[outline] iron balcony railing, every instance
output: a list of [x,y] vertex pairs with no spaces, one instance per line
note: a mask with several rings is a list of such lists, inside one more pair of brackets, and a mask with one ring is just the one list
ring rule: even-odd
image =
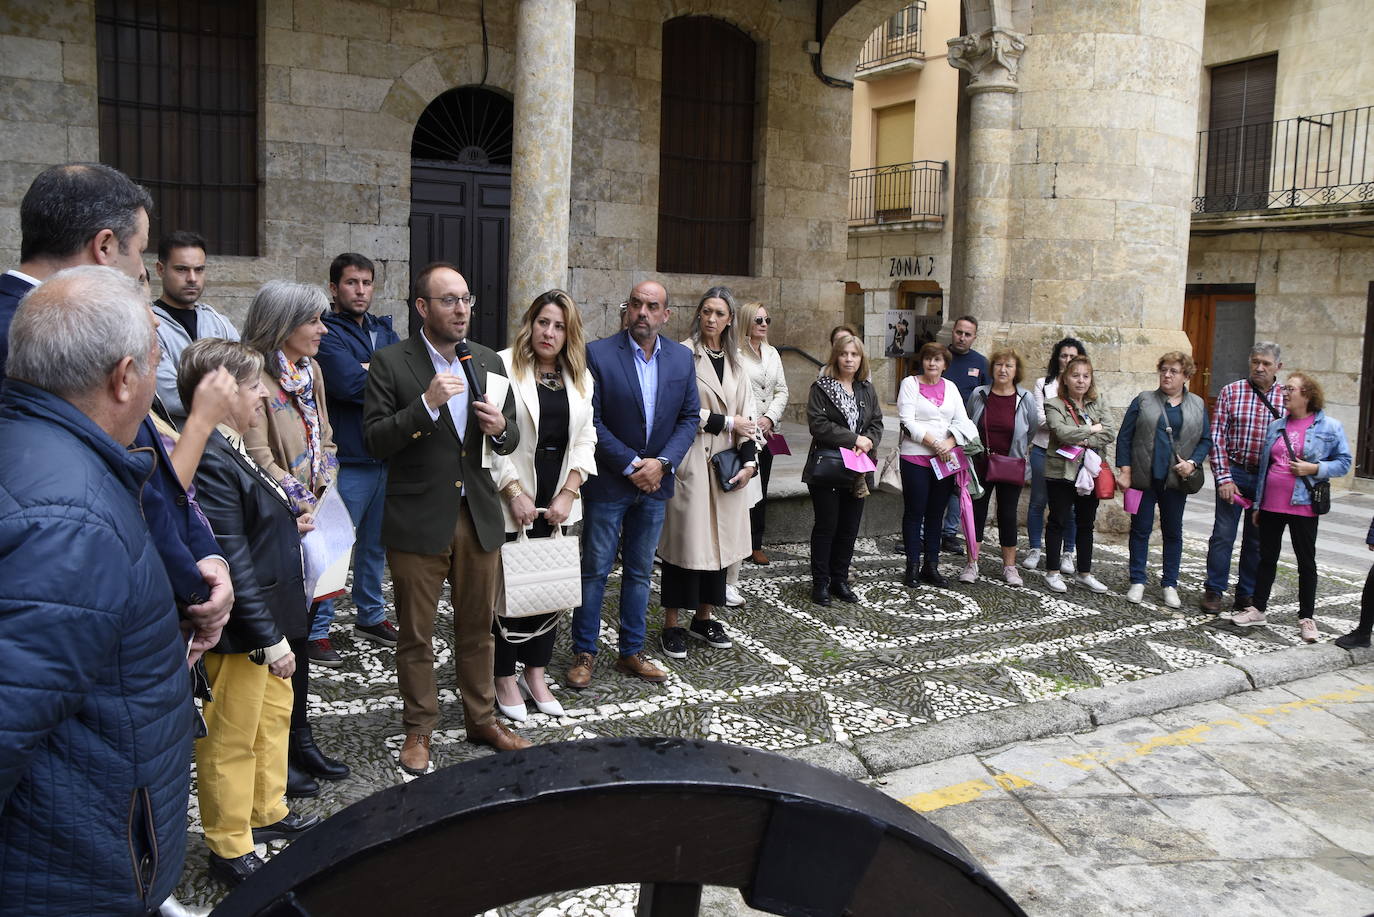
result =
[[1374,202],[1374,154],[1370,147],[1372,106],[1336,112],[1199,132],[1193,211],[1205,213]]
[[922,18],[927,4],[923,1],[904,7],[871,34],[862,48],[857,66],[858,71],[873,68],[899,60],[923,57],[922,36]]
[[850,172],[850,197],[849,226],[860,226],[912,221],[944,219],[948,162],[924,160],[907,163],[855,170]]

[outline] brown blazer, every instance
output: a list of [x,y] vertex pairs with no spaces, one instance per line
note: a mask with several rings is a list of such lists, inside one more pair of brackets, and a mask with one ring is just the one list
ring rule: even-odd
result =
[[[381,541],[387,548],[410,553],[437,555],[451,545],[461,499],[465,495],[483,551],[496,551],[504,541],[505,529],[501,503],[490,469],[483,467],[482,435],[474,411],[469,411],[467,428],[460,439],[446,405],[440,408],[438,422],[431,419],[421,397],[436,373],[420,334],[374,352],[364,397],[364,442],[372,456],[388,462],[388,478]],[[491,350],[469,340],[474,370],[485,392],[487,374],[506,375],[501,359]],[[498,455],[509,455],[520,442],[512,390],[508,390],[502,408],[507,424],[503,441],[489,440]]]

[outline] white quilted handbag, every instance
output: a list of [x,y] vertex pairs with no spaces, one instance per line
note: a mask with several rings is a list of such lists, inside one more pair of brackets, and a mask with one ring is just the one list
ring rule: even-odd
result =
[[[532,539],[523,530],[518,539],[501,546],[505,600],[499,617],[520,618],[561,611],[581,604],[580,544],[576,537],[564,535],[557,526],[549,537]],[[530,633],[510,631],[498,620],[502,636],[510,643],[520,643],[541,635],[556,626],[557,617],[552,617],[549,622],[538,630]]]

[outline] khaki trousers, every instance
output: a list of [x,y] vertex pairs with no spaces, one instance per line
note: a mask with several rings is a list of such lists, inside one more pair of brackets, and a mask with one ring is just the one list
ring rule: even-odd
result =
[[461,502],[452,542],[444,553],[435,555],[417,554],[387,549],[387,559],[392,572],[399,636],[396,653],[399,686],[403,701],[404,732],[430,735],[440,723],[432,641],[439,597],[445,580],[450,584],[454,611],[454,657],[457,686],[462,698],[466,728],[492,723],[495,712],[493,619],[500,580],[500,553],[483,551],[465,502]]
[[195,742],[199,809],[207,846],[219,857],[236,858],[254,850],[250,828],[271,825],[290,814],[283,797],[286,789],[289,729],[293,698],[291,681],[271,675],[266,667],[252,663],[247,654],[223,654],[210,652],[203,657],[214,701],[204,705],[203,714],[209,734]]

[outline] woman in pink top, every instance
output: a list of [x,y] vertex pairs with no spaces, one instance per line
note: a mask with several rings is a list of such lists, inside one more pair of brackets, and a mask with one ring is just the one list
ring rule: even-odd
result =
[[1313,618],[1317,580],[1316,543],[1319,517],[1312,508],[1312,485],[1347,474],[1353,461],[1341,422],[1324,414],[1324,392],[1319,382],[1307,374],[1293,373],[1284,386],[1288,416],[1272,421],[1266,432],[1254,512],[1260,539],[1260,557],[1253,605],[1232,616],[1232,622],[1243,627],[1266,624],[1265,609],[1273,587],[1284,529],[1288,529],[1299,571],[1299,626],[1303,640],[1312,644],[1320,638]]

